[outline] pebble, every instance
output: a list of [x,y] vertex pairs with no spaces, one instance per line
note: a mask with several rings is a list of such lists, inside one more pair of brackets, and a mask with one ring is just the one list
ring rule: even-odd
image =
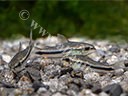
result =
[[107,63],[112,64],[113,64],[119,61],[119,58],[117,56],[113,55],[112,55],[110,59],[107,60]]
[[14,80],[13,81],[14,75],[11,71],[10,73],[8,69],[7,71],[4,71],[3,75],[4,73],[4,79],[5,77],[4,81],[9,82],[13,82]]
[[125,92],[128,92],[128,79],[126,80],[125,80],[121,82],[120,83],[120,84]]
[[103,92],[102,92],[98,95],[101,96],[109,96],[107,93]]
[[101,85],[97,83],[98,84],[93,85],[93,87],[91,89],[93,93],[98,94],[102,91]]
[[[43,92],[48,90],[49,88],[49,86],[45,85],[41,82],[37,81],[36,81],[32,84],[32,88],[34,88],[35,93],[37,91],[41,92],[40,91],[42,92],[43,90]],[[38,89],[39,89],[39,90],[38,91]]]
[[126,77],[128,80],[128,71],[124,72],[125,79]]
[[120,47],[116,45],[112,45],[111,48],[108,49],[109,51],[117,53],[120,52]]
[[68,84],[68,88],[71,90],[76,91],[74,92],[79,92],[80,91],[79,87],[75,84]]
[[95,81],[95,82],[99,80],[100,79],[100,75],[99,74],[95,72],[90,72],[92,73],[88,73],[84,75],[85,82],[86,81]]
[[78,92],[77,94],[76,92],[72,90],[68,90],[67,93],[68,96],[78,96]]
[[[47,89],[43,87],[42,87],[40,88],[39,88],[37,93],[43,93],[47,91]],[[35,90],[35,92],[36,92],[36,91]]]
[[52,95],[53,96],[66,96],[68,95],[64,95],[58,92]]
[[111,84],[113,85],[109,85],[103,88],[103,91],[106,92],[106,93],[111,95],[112,96],[120,96],[123,92],[123,90],[119,84]]
[[123,69],[116,69],[114,75],[118,76],[123,75],[124,71]]
[[128,93],[123,93],[119,96],[128,96]]
[[28,77],[24,76],[22,76],[19,81],[18,84],[18,86],[22,89],[27,89],[32,87],[32,83],[30,79]]
[[87,89],[85,92],[85,96],[98,96],[95,94],[93,94],[91,90]]
[[22,94],[22,90],[19,89],[15,89],[14,92],[15,95],[21,95]]
[[10,62],[11,58],[9,55],[5,54],[3,54],[2,57],[2,59],[8,63]]

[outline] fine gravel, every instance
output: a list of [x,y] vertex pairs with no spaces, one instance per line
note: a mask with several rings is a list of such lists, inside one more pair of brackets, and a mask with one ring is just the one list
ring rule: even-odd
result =
[[63,61],[62,58],[64,57],[58,58],[53,58],[55,57],[47,58],[46,56],[46,58],[42,55],[35,54],[38,50],[42,49],[46,46],[54,47],[57,44],[61,43],[59,39],[56,37],[52,37],[50,38],[45,38],[47,39],[40,38],[36,40],[32,40],[34,41],[34,46],[30,54],[25,62],[20,62],[21,66],[19,67],[14,71],[12,71],[14,70],[9,68],[9,63],[14,56],[20,51],[18,50],[23,50],[29,46],[29,41],[31,41],[27,38],[19,38],[21,39],[11,41],[9,40],[0,41],[0,92],[0,96],[128,96],[128,73],[127,69],[128,65],[128,44],[124,42],[122,43],[113,43],[109,41],[105,40],[93,40],[77,38],[71,38],[68,40],[79,42],[83,42],[91,44],[97,49],[90,54],[87,55],[91,58],[91,59],[97,62],[101,62],[98,64],[106,64],[106,66],[114,66],[115,69],[111,71],[111,70],[92,68],[91,67],[86,65],[79,62],[75,62],[71,63]]

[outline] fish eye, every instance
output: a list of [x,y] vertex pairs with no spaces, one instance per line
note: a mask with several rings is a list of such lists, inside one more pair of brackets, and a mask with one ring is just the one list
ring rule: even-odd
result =
[[69,62],[71,60],[68,58],[63,58],[64,61]]
[[89,47],[85,47],[85,50],[89,50],[91,48]]
[[85,47],[85,50],[95,49],[95,47],[93,46],[87,46],[89,47]]

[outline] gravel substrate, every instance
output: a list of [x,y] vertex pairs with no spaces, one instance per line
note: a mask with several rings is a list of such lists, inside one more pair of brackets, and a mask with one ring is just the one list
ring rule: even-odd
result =
[[[0,41],[1,46],[0,47],[0,81],[0,96],[128,96],[128,70],[127,72],[128,62],[128,44],[126,43],[112,43],[108,41],[88,40],[75,38],[71,38],[72,41],[85,42],[94,45],[96,49],[97,50],[88,55],[94,61],[103,63],[113,66],[115,65],[120,68],[114,68],[116,69],[112,72],[108,70],[101,70],[93,68],[91,68],[85,64],[82,64],[78,62],[75,62],[71,64],[67,62],[63,62],[61,58],[49,58],[51,59],[46,58],[42,55],[35,54],[35,52],[39,50],[39,48],[43,48],[45,46],[55,46],[55,45],[60,43],[57,37],[52,37],[48,39],[38,39],[34,41],[34,46],[30,54],[30,55],[25,62],[21,63],[22,65],[16,69],[16,73],[12,71],[13,70],[9,68],[9,63],[10,61],[15,55],[19,50],[19,44],[21,41],[21,50],[25,49],[29,44],[30,39],[22,38],[17,40],[11,41]],[[122,69],[125,67],[126,69]]]

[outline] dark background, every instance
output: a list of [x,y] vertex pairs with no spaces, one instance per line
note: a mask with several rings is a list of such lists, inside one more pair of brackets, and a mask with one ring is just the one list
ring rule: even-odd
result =
[[[52,35],[56,35],[58,33],[63,34],[68,37],[76,36],[89,37],[93,39],[103,39],[110,38],[123,39],[127,39],[128,33],[128,2],[124,0],[116,1],[115,0],[109,1],[105,1],[101,0],[101,1],[97,0],[85,1],[74,0],[66,1],[53,0],[49,0],[23,1],[6,1],[2,0],[4,1],[0,1],[0,38],[11,38],[9,37],[16,38],[19,34],[23,34],[25,36],[29,36],[31,21],[34,20],[44,28]],[[24,21],[25,20],[20,19],[19,14],[19,12],[24,9],[28,10],[30,14],[30,18]],[[41,37],[41,33],[40,35],[37,28],[33,33],[35,38]]]

